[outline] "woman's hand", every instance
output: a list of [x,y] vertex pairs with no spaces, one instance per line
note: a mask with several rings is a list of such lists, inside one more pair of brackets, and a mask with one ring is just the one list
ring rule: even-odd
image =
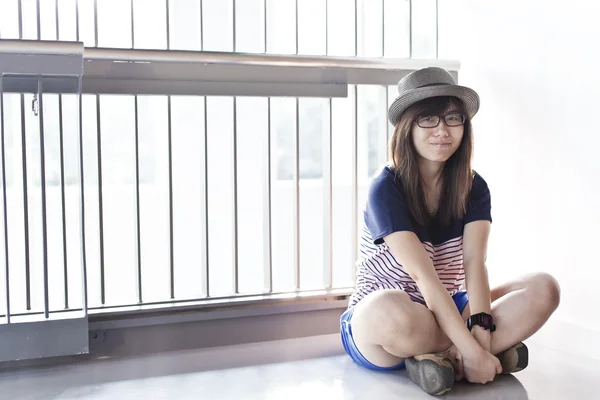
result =
[[472,383],[477,383],[484,384],[493,381],[496,375],[502,373],[502,368],[499,360],[486,350],[480,349],[482,350],[471,356],[462,355],[462,366],[465,379]]
[[484,329],[477,325],[473,326],[471,331],[472,335],[481,347],[483,349],[488,352],[491,352],[491,331]]

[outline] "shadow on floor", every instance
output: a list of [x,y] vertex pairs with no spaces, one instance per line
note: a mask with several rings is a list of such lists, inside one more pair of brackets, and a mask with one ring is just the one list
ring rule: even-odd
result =
[[[409,399],[418,398],[430,398],[427,394],[410,380],[405,369],[384,372],[367,370],[352,363],[348,363],[344,369],[342,386],[344,390],[344,400],[370,398],[390,399],[395,398]],[[452,391],[441,397],[445,399],[475,399],[479,400],[498,399],[525,400],[529,398],[527,391],[518,378],[512,375],[500,375],[492,382],[485,385],[472,384],[465,381],[458,382]]]

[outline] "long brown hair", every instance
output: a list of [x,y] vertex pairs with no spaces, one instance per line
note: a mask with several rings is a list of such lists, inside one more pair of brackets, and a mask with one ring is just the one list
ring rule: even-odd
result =
[[[405,111],[396,127],[390,142],[389,150],[392,167],[403,186],[412,217],[419,224],[426,226],[436,223],[446,227],[453,219],[461,219],[466,213],[467,201],[472,182],[473,174],[471,167],[472,151],[473,147],[471,122],[463,103],[457,97],[435,97],[416,103]],[[422,181],[418,165],[418,155],[412,137],[412,129],[415,119],[423,116],[440,115],[452,105],[457,111],[465,115],[464,133],[460,144],[456,151],[445,163],[441,178],[441,188],[439,206],[436,216],[431,216],[428,210]]]

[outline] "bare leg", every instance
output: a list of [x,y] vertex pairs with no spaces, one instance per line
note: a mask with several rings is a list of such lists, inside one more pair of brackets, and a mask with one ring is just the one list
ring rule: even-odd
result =
[[406,293],[400,290],[381,290],[370,294],[357,305],[351,320],[354,341],[362,355],[374,365],[382,367],[390,367],[399,364],[406,358],[419,354],[444,351],[453,344],[439,327],[432,312],[422,305],[412,301]]
[[[358,348],[365,358],[375,365],[382,367],[388,367],[399,364],[406,358],[423,354],[441,352],[451,347],[452,343],[438,325],[432,313],[425,307],[411,301],[407,294],[399,290],[383,290],[370,294],[357,305],[352,320],[353,337]],[[560,289],[555,279],[547,274],[543,273],[528,276],[491,290],[492,312],[497,329],[492,335],[491,349],[493,354],[497,354],[515,345],[531,336],[545,323],[558,306],[560,298]],[[470,312],[468,306],[463,313],[464,320],[468,317]]]
[[[554,278],[547,274],[534,274],[521,279],[498,287],[492,290],[491,296],[494,301],[492,307],[492,313],[497,329],[491,336],[491,354],[498,354],[523,341],[530,337],[542,327],[557,308],[560,301],[560,287]],[[468,304],[463,313],[463,318],[468,318],[470,312]]]

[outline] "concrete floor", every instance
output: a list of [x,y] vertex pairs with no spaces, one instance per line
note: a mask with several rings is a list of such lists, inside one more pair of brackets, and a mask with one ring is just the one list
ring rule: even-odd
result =
[[[421,399],[430,398],[408,379],[405,371],[387,372],[374,372],[359,367],[343,354],[337,334],[320,337],[163,354],[123,359],[104,359],[75,364],[25,370],[0,372],[0,398],[24,400],[35,399],[209,399],[213,400],[228,399],[268,400],[323,399]],[[586,341],[592,339],[591,334],[559,350],[560,341],[547,339],[560,339],[561,332],[555,326],[527,342],[530,349],[530,367],[514,376],[501,376],[494,382],[485,386],[460,383],[444,398],[477,399],[591,399],[599,397],[595,384],[600,380],[600,361],[596,352],[585,351]]]

